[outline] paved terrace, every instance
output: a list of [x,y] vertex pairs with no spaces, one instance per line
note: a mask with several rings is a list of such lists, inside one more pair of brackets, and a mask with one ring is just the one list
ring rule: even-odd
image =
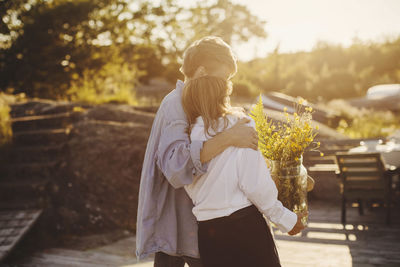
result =
[[[300,235],[292,237],[275,232],[275,236],[283,267],[302,266],[306,267],[319,266],[333,266],[337,267],[358,266],[400,266],[400,213],[399,205],[392,210],[392,226],[384,225],[384,210],[378,206],[370,210],[365,210],[364,216],[359,216],[357,208],[348,208],[347,224],[344,228],[340,223],[340,204],[325,203],[313,201],[310,205],[310,221],[308,229]],[[103,266],[146,267],[153,266],[152,258],[138,264],[132,252],[135,245],[135,238],[132,236],[104,246],[83,251],[61,248],[54,248],[38,252],[18,262],[18,266],[39,266],[46,267],[77,266],[82,267]]]

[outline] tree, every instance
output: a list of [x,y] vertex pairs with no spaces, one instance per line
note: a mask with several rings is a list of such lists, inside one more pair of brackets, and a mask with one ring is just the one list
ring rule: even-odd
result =
[[10,47],[2,49],[1,54],[4,63],[1,67],[1,88],[12,87],[18,92],[23,91],[32,96],[55,98],[62,98],[73,80],[80,79],[85,69],[100,70],[109,60],[111,55],[118,56],[115,51],[119,49],[119,41],[112,46],[107,45],[108,38],[119,39],[115,34],[108,36],[111,28],[116,32],[121,32],[127,27],[125,21],[111,19],[120,15],[127,6],[123,1],[87,1],[83,0],[77,1],[57,0],[59,1],[32,1],[27,5],[12,5],[6,14],[18,14],[18,24],[9,20],[8,28],[12,42]]
[[[64,98],[72,84],[76,85],[80,79],[87,79],[88,73],[94,77],[97,71],[104,76],[104,65],[110,70],[110,64],[115,64],[115,68],[122,67],[121,72],[132,69],[132,75],[136,75],[143,83],[154,77],[163,75],[175,80],[179,75],[179,57],[190,42],[205,35],[220,35],[228,42],[236,42],[245,41],[252,36],[265,37],[264,25],[244,7],[226,0],[198,2],[195,7],[187,8],[179,6],[175,0],[162,1],[160,6],[149,1],[113,0],[38,0],[19,1],[2,0],[0,11],[2,16],[0,46],[0,89],[13,88],[15,92],[26,92],[28,96],[55,98]],[[124,62],[123,66],[118,62]]]
[[181,63],[177,58],[181,58],[184,50],[190,43],[205,36],[211,35],[215,35],[220,37],[229,44],[245,42],[252,38],[266,38],[267,36],[265,29],[265,22],[255,16],[243,5],[233,3],[227,0],[210,1],[197,1],[194,6],[186,9],[177,7],[174,1],[167,1],[169,4],[164,11],[167,15],[167,19],[163,24],[163,29],[167,34],[167,38],[161,41],[163,45],[168,51],[167,56],[169,65],[167,67],[169,75],[166,77],[173,81],[179,74],[177,66]]

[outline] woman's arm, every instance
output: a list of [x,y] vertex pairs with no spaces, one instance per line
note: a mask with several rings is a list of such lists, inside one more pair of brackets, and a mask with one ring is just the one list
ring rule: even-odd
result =
[[204,142],[203,147],[201,150],[200,156],[201,164],[209,161],[221,153],[230,146],[250,148],[257,150],[258,144],[258,138],[257,133],[254,128],[250,126],[244,125],[250,121],[250,120],[246,118],[240,120],[233,126],[227,130],[223,132]]
[[241,189],[247,197],[266,217],[277,225],[281,232],[285,233],[291,231],[297,224],[298,216],[294,213],[283,206],[281,202],[277,199],[278,193],[276,186],[272,179],[264,158],[260,152],[249,149],[240,149],[237,159],[238,159],[237,165],[238,171],[239,185]]
[[168,122],[161,131],[160,141],[158,149],[156,154],[157,158],[156,163],[171,185],[176,188],[179,188],[192,183],[195,176],[201,175],[206,172],[208,166],[207,162],[222,152],[230,146],[257,148],[258,139],[254,128],[245,125],[249,119],[242,119],[231,128],[206,141],[197,141],[190,142],[189,137],[186,131],[188,125],[185,120],[176,120]]

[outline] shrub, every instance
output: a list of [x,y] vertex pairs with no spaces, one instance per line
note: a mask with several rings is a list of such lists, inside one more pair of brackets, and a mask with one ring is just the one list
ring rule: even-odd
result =
[[123,103],[133,105],[137,105],[138,103],[134,89],[137,74],[137,70],[129,68],[128,66],[123,64],[109,63],[104,66],[101,70],[97,71],[88,69],[84,70],[83,74],[81,78],[71,83],[71,86],[67,92],[69,100],[82,102],[91,104],[114,103]]
[[257,96],[260,93],[254,85],[250,82],[246,80],[239,80],[233,82],[233,89],[232,96],[244,97],[253,98]]
[[400,129],[400,120],[394,116],[391,112],[387,111],[386,112],[382,111],[377,112],[371,112],[362,116],[358,116],[354,118],[349,122],[343,119],[339,123],[337,130],[342,133],[352,138],[366,138],[385,137],[393,133],[398,129]]
[[385,137],[393,133],[400,128],[400,117],[389,111],[381,111],[365,109],[361,109],[354,107],[342,100],[333,100],[327,105],[331,108],[337,111],[342,117],[337,128],[338,131],[352,138],[368,138]]

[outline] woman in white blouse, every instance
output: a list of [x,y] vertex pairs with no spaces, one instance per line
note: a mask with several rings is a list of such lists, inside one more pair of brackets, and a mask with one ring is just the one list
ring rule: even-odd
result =
[[[280,266],[279,258],[269,226],[263,216],[277,225],[280,231],[294,235],[304,229],[300,219],[306,214],[296,214],[285,208],[277,198],[277,190],[265,161],[260,151],[244,148],[230,147],[209,162],[207,172],[196,179],[192,184],[184,186],[194,205],[193,212],[198,222],[198,232],[200,256],[204,267],[216,266],[220,267],[247,266],[255,267],[260,266]],[[204,141],[232,126],[240,118],[246,116],[240,109],[231,107],[229,97],[232,90],[230,79],[236,71],[236,61],[229,46],[221,41],[216,43],[212,42],[196,43],[185,52],[184,59],[184,64],[181,70],[185,75],[185,85],[182,95],[182,103],[190,125],[188,130],[192,141],[197,140]],[[254,127],[254,120],[249,123]]]

